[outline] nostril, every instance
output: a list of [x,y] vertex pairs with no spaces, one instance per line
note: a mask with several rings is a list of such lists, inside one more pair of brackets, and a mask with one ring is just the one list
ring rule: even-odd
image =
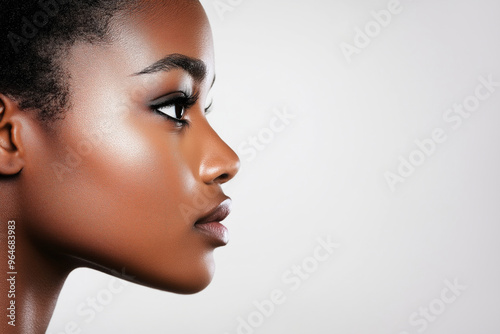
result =
[[228,173],[224,173],[220,175],[214,180],[214,181],[218,183],[222,183],[227,182],[230,178],[229,174]]

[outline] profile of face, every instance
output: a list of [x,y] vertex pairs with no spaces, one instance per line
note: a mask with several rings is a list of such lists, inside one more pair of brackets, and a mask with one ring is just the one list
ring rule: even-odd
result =
[[[18,181],[18,218],[24,222],[22,229],[36,248],[60,258],[75,267],[86,266],[105,271],[125,271],[129,279],[146,286],[179,293],[192,293],[200,291],[210,283],[214,272],[213,250],[228,243],[226,228],[219,223],[229,214],[230,200],[223,192],[221,185],[231,179],[239,169],[239,158],[210,126],[205,116],[211,105],[210,91],[215,79],[213,41],[205,11],[197,1],[168,1],[154,0],[140,10],[128,15],[117,15],[111,19],[111,42],[98,44],[79,42],[72,46],[62,65],[69,75],[70,109],[49,129],[34,116],[19,118],[19,132],[12,138],[16,143],[22,166]],[[5,101],[5,110],[15,109],[14,102]]]

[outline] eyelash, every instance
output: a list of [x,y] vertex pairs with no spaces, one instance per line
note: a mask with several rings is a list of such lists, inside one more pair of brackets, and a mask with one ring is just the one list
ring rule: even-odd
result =
[[[170,121],[174,122],[180,127],[189,125],[189,121],[182,119],[184,117],[186,110],[193,106],[197,101],[197,95],[188,95],[182,92],[177,93],[169,94],[170,95],[176,95],[176,96],[169,98],[166,95],[166,100],[162,102],[157,104],[151,105],[151,109],[157,113],[161,116],[166,118]],[[174,107],[177,109],[178,107],[182,108],[182,114],[180,118],[175,118],[161,111],[162,108],[166,108],[169,107]]]
[[[199,95],[199,93],[192,95],[188,95],[183,92],[178,92],[179,96],[173,97],[161,103],[153,105],[152,104],[150,108],[157,113],[166,118],[170,121],[175,122],[177,126],[181,127],[190,125],[189,121],[182,119],[184,116],[187,110],[197,103]],[[179,107],[183,110],[181,118],[174,118],[159,110],[167,107]],[[206,115],[210,112],[214,101],[211,101],[210,105],[204,110]],[[175,93],[171,94],[174,95]]]

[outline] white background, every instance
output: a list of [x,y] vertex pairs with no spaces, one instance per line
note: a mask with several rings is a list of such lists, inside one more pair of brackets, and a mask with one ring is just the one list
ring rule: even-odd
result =
[[[65,333],[64,326],[75,323],[83,333],[112,333],[295,334],[302,333],[329,334],[500,333],[500,156],[500,86],[456,129],[442,118],[446,111],[475,93],[481,76],[500,82],[500,2],[492,0],[401,0],[402,13],[392,16],[391,22],[348,62],[340,47],[342,42],[353,45],[357,29],[374,20],[370,11],[387,9],[388,1],[306,0],[222,0],[233,9],[218,15],[214,0],[203,2],[211,21],[216,42],[217,64],[216,104],[210,120],[217,131],[240,155],[243,164],[239,175],[224,188],[233,199],[233,212],[226,221],[231,233],[231,244],[216,251],[217,271],[212,285],[197,295],[181,296],[129,284],[89,322],[76,311],[79,304],[107,289],[111,277],[88,270],[75,271],[65,285],[48,333]],[[414,141],[430,138],[435,128],[441,128],[447,139],[392,192],[383,174],[397,171],[401,158],[408,159],[418,148]],[[275,110],[286,110],[295,116],[253,159],[241,150],[251,136],[266,136]],[[317,238],[330,238],[341,246],[315,268],[311,257],[318,244]],[[282,278],[292,266],[305,263],[310,272],[296,291]],[[268,299],[275,288],[282,291],[286,299],[266,315],[258,315],[255,303]],[[444,304],[441,293],[448,282],[458,282],[463,288],[453,302]],[[239,317],[249,323],[250,330],[241,328]],[[426,308],[431,318],[420,315]]]

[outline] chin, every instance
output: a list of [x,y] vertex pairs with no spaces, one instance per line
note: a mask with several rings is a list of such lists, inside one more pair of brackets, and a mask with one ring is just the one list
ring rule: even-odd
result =
[[190,284],[181,286],[180,288],[174,291],[170,291],[179,294],[189,295],[198,293],[204,290],[211,283],[212,279],[209,280],[204,282],[200,281],[201,282],[193,282]]
[[180,294],[195,294],[205,289],[213,280],[215,269],[215,265],[212,259],[211,261],[204,261],[195,265],[179,264],[174,272],[169,268],[164,272],[157,272],[155,275],[154,272],[143,273],[143,275],[132,275],[133,279],[131,281],[138,284],[160,290]]
[[212,281],[214,275],[208,274],[205,275],[186,278],[175,280],[170,279],[160,286],[155,287],[163,291],[186,295],[199,293],[206,288]]

